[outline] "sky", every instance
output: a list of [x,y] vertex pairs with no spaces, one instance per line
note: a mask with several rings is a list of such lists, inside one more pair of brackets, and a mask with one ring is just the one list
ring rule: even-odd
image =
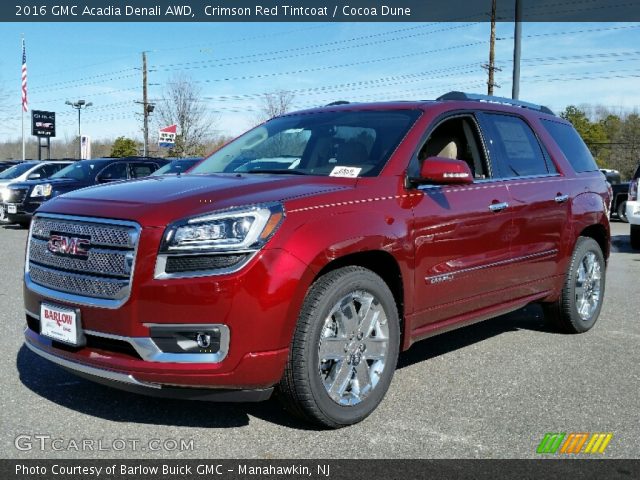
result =
[[[134,102],[142,100],[141,53],[147,50],[149,69],[149,99],[153,102],[161,101],[166,83],[177,75],[187,75],[200,91],[200,99],[214,119],[217,133],[236,136],[253,124],[262,94],[279,90],[293,91],[295,109],[322,105],[336,100],[361,101],[432,99],[453,89],[485,94],[487,76],[481,65],[488,62],[490,25],[485,23],[6,23],[0,25],[0,142],[21,137],[20,117],[21,33],[25,36],[27,52],[29,109],[56,111],[58,138],[73,138],[77,133],[77,112],[64,103],[83,99],[94,104],[82,113],[82,132],[97,140],[124,136],[142,139],[142,107]],[[520,99],[546,105],[558,113],[568,105],[599,104],[623,112],[640,108],[640,23],[523,23]],[[510,97],[513,47],[513,23],[497,23],[496,61],[498,68],[495,95]],[[152,132],[161,126],[152,113]]]

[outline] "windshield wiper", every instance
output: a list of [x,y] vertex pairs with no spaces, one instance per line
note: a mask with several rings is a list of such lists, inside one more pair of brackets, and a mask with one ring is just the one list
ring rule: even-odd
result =
[[245,172],[235,172],[238,173],[256,173],[279,174],[284,174],[303,175],[307,175],[307,173],[298,170],[286,169],[253,169]]

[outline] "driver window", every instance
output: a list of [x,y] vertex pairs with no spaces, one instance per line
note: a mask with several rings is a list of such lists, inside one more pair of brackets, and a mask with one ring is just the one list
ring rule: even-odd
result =
[[101,181],[109,181],[127,179],[128,175],[127,170],[127,164],[123,162],[119,162],[111,165],[107,167],[100,173],[99,177]]
[[461,160],[467,163],[475,179],[485,179],[490,177],[485,156],[484,156],[477,127],[474,121],[469,117],[457,117],[446,120],[435,128],[419,152],[418,157],[420,163],[429,157],[438,157]]

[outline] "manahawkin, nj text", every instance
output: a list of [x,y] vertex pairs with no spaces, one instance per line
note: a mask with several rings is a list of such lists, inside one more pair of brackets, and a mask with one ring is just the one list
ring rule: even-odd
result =
[[121,6],[107,5],[98,6],[90,5],[45,5],[32,4],[28,5],[16,5],[15,17],[67,17],[71,18],[90,17],[137,17],[141,18],[176,17],[222,19],[236,17],[242,17],[263,18],[269,20],[309,17],[316,17],[320,20],[334,18],[355,17],[380,17],[388,18],[411,17],[411,8],[398,6],[378,5],[367,7],[343,5],[312,7],[285,5],[272,5],[266,6],[257,4],[251,7],[230,7],[214,5],[202,5],[192,6],[188,4],[162,5],[143,7],[128,5]]

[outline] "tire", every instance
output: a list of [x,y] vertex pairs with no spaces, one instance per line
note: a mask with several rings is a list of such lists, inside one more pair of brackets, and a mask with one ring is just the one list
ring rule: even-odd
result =
[[632,249],[636,250],[640,250],[640,225],[636,225],[632,224],[631,226],[630,224],[630,242]]
[[628,222],[628,220],[626,214],[626,207],[627,203],[626,200],[625,200],[618,205],[617,209],[617,213],[618,219],[624,222]]
[[378,275],[363,267],[351,266],[332,271],[317,279],[307,294],[295,330],[284,375],[278,387],[278,396],[289,411],[306,420],[326,428],[341,428],[361,421],[374,411],[387,391],[396,367],[399,349],[400,330],[397,306],[389,287]]
[[578,237],[566,275],[560,298],[555,303],[543,304],[546,319],[560,330],[567,333],[582,333],[591,329],[596,322],[601,309],[605,291],[606,267],[603,253],[597,242],[591,238]]

